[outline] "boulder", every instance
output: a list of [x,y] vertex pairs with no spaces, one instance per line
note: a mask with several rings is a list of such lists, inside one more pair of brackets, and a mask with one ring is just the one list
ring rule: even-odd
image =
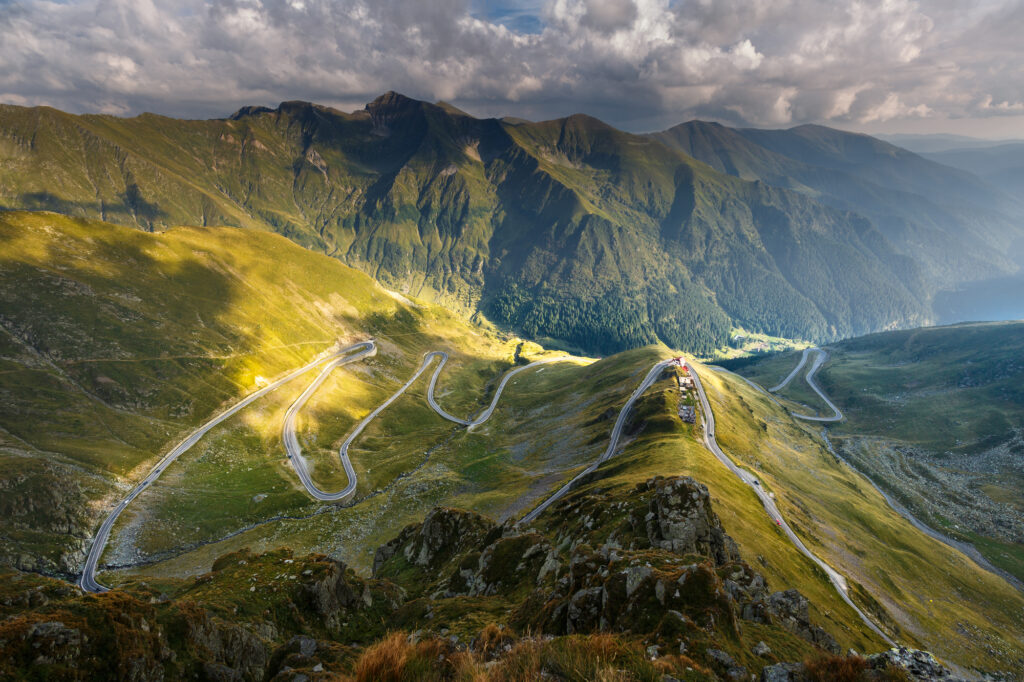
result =
[[761,682],[801,682],[805,679],[803,663],[778,663],[763,667],[760,678]]
[[922,681],[941,680],[949,682],[963,682],[960,678],[954,676],[950,670],[938,662],[930,652],[908,648],[900,646],[868,657],[869,667],[878,670],[883,670],[891,665],[904,669],[913,679]]
[[602,609],[604,591],[602,587],[593,587],[577,591],[570,599],[567,608],[567,631],[569,635],[578,632],[591,632],[599,628]]
[[745,667],[738,665],[732,657],[726,651],[710,648],[706,650],[707,657],[713,668],[721,674],[727,679],[736,680],[744,680],[748,679],[748,673]]
[[768,597],[766,607],[767,612],[775,622],[795,634],[836,655],[841,654],[841,648],[832,636],[820,627],[814,625],[810,622],[808,600],[797,590],[791,589],[773,593]]
[[644,520],[647,537],[652,547],[668,550],[678,554],[697,554],[712,557],[718,565],[739,559],[739,553],[736,544],[725,532],[718,517],[711,509],[710,495],[707,488],[689,476],[667,478],[655,478],[648,481],[646,485],[654,493],[649,503],[648,512]]

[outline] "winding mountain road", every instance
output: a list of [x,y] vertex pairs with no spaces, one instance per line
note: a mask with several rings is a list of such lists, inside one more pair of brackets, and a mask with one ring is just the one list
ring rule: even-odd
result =
[[97,581],[95,576],[99,561],[114,524],[127,505],[159,478],[165,469],[193,446],[209,431],[253,402],[316,367],[322,366],[321,371],[287,410],[282,427],[282,440],[289,459],[301,482],[312,497],[324,502],[347,502],[355,493],[358,480],[348,454],[349,447],[371,421],[403,394],[416,381],[435,359],[439,360],[430,382],[427,394],[428,404],[443,418],[469,428],[482,424],[491,417],[508,382],[516,375],[536,366],[565,359],[561,357],[545,358],[511,370],[504,375],[488,407],[471,420],[452,416],[437,403],[434,394],[439,374],[448,359],[448,354],[442,351],[433,351],[426,354],[419,368],[407,382],[363,419],[346,438],[339,450],[339,455],[348,479],[347,487],[337,492],[325,492],[313,483],[296,434],[295,422],[299,412],[335,368],[376,355],[378,349],[373,339],[350,346],[315,360],[248,396],[215,416],[193,432],[162,458],[146,477],[106,517],[94,538],[79,580],[81,588],[90,592],[101,592],[109,590]]
[[[715,435],[715,418],[699,375],[691,363],[685,363],[694,380],[695,388],[704,415],[703,444],[732,473],[754,490],[769,516],[783,531],[796,548],[824,571],[842,599],[854,610],[867,626],[892,646],[896,643],[885,633],[849,598],[847,580],[829,565],[809,550],[784,519],[774,500],[760,485],[756,477],[751,473],[738,467],[720,448]],[[673,361],[669,359],[655,363],[621,409],[612,430],[607,448],[599,458],[517,522],[521,524],[532,522],[549,507],[573,489],[581,479],[594,471],[603,463],[612,457],[617,448],[627,416],[635,403]],[[795,370],[783,385],[797,375]],[[806,351],[801,366],[806,362]]]
[[[315,367],[323,366],[317,376],[287,409],[282,428],[282,440],[289,458],[299,478],[312,497],[325,502],[347,502],[355,493],[358,479],[348,454],[349,447],[371,421],[409,389],[434,361],[438,361],[428,386],[427,399],[431,408],[441,417],[470,429],[487,421],[492,415],[508,382],[516,375],[533,367],[563,359],[559,357],[540,360],[511,370],[503,376],[488,407],[472,418],[464,419],[450,414],[437,403],[435,393],[438,377],[448,359],[448,354],[442,351],[430,351],[410,379],[362,420],[345,439],[338,452],[348,479],[347,487],[337,492],[323,491],[313,483],[300,446],[295,428],[296,416],[335,368],[375,355],[378,349],[372,339],[315,360],[248,396],[220,413],[193,432],[160,460],[148,476],[132,490],[104,520],[94,539],[78,584],[86,591],[99,592],[109,589],[96,581],[95,572],[114,523],[126,506],[155,481],[165,469],[213,428],[256,400]],[[731,472],[755,491],[770,517],[780,526],[797,549],[821,567],[844,600],[857,612],[867,625],[889,643],[894,644],[850,599],[845,578],[811,552],[796,535],[782,517],[774,501],[758,484],[754,475],[737,467],[721,449],[716,441],[714,416],[699,376],[692,365],[688,364],[705,417],[703,443]],[[601,456],[522,518],[518,524],[531,522],[576,486],[580,480],[613,456],[619,444],[628,414],[636,402],[673,360],[664,360],[654,364],[620,410],[609,436],[609,443]],[[807,376],[808,383],[835,411],[837,418],[807,418],[819,421],[834,421],[842,418],[841,413],[813,382],[813,374],[828,357],[822,350]],[[806,349],[799,365],[780,386],[788,384],[806,362],[808,354]]]
[[[107,542],[114,523],[130,502],[156,481],[166,468],[199,441],[203,435],[253,402],[312,369],[324,363],[339,364],[375,354],[377,346],[371,339],[340,350],[325,357],[318,358],[295,370],[284,377],[251,394],[215,416],[190,434],[162,458],[142,481],[136,485],[126,497],[113,509],[100,526],[94,538],[85,562],[78,584],[86,591],[95,592],[107,591],[107,588],[96,581],[95,574],[100,557]],[[361,350],[349,359],[348,354],[357,350]]]
[[[735,475],[754,490],[769,516],[783,531],[798,550],[816,564],[824,571],[842,599],[857,613],[865,624],[893,647],[896,643],[876,625],[849,597],[847,580],[829,565],[809,550],[784,519],[775,502],[770,495],[759,483],[755,475],[738,467],[721,449],[715,436],[715,420],[701,380],[694,367],[686,363],[694,380],[695,386],[704,416],[703,442],[706,448]],[[798,368],[804,364],[807,351]],[[786,380],[785,384],[794,376],[795,372]]]

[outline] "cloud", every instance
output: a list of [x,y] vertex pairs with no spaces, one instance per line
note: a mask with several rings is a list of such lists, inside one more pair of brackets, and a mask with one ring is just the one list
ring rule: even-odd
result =
[[1024,104],[1024,75],[1018,42],[1024,31],[1024,0],[979,0],[968,5],[957,0],[506,0],[500,3],[471,0],[169,0],[24,0],[0,4],[0,101],[125,114],[148,110],[195,117],[227,114],[237,106],[303,98],[353,109],[389,88],[428,100],[444,99],[480,114],[550,118],[582,110],[631,129],[653,129],[698,116],[744,125],[783,126],[815,121],[850,126],[915,120],[1019,116]]

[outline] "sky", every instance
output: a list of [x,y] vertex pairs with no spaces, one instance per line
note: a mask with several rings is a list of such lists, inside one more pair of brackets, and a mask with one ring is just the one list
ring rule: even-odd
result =
[[146,111],[191,118],[221,117],[246,104],[271,105],[298,98],[354,111],[389,89],[430,101],[445,100],[477,116],[517,116],[541,121],[583,111],[631,132],[658,130],[695,118],[735,125],[774,128],[813,123],[872,133],[949,133],[989,138],[1024,138],[1024,0],[465,0],[0,0],[0,103],[53,106],[67,111],[132,115]]

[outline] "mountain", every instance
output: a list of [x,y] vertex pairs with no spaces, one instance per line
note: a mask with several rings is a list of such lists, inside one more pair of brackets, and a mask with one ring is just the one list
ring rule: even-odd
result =
[[875,137],[918,154],[926,156],[929,154],[962,149],[977,149],[998,146],[1022,141],[1010,139],[997,140],[950,134],[880,134]]
[[1020,227],[1024,222],[1024,204],[968,172],[951,168],[871,137],[812,125],[785,130],[732,129],[718,124],[693,121],[651,136],[728,174],[800,191],[827,205],[867,217],[899,255],[913,259],[925,275],[929,294],[968,281],[991,277],[993,272],[1010,275],[1024,265],[1024,238]]
[[[178,224],[235,226],[273,231],[362,270],[395,289],[491,319],[532,337],[545,337],[598,354],[658,341],[708,355],[726,344],[732,326],[791,338],[830,339],[930,320],[934,290],[986,272],[1013,272],[1005,245],[1021,231],[1003,215],[1013,202],[991,193],[975,178],[914,157],[883,160],[896,149],[877,141],[837,146],[835,130],[807,129],[782,138],[764,131],[724,131],[738,146],[734,167],[667,134],[652,137],[627,134],[583,114],[546,122],[473,118],[447,105],[434,105],[388,93],[353,114],[302,102],[242,109],[226,120],[182,121],[148,114],[128,119],[94,115],[74,116],[46,108],[0,107],[0,207],[51,210],[153,230]],[[956,208],[937,201],[939,194],[957,201]]]
[[924,154],[928,159],[973,173],[1013,196],[1024,197],[1024,142],[1003,143],[1005,144],[961,148]]

